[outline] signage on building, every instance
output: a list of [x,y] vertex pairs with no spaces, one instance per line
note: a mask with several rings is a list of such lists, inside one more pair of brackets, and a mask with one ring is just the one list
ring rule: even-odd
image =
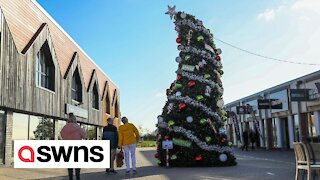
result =
[[77,106],[72,105],[70,104],[66,104],[66,112],[67,114],[72,113],[76,116],[84,118],[86,118],[87,120],[88,116],[88,111],[84,109]]
[[310,101],[309,94],[310,89],[290,89],[290,95],[291,101]]
[[247,114],[247,106],[237,106],[236,109],[237,110],[237,114]]
[[165,140],[167,141],[162,141],[162,148],[165,149],[173,149],[173,141]]
[[284,108],[282,106],[282,100],[276,99],[258,99],[258,109],[280,109]]

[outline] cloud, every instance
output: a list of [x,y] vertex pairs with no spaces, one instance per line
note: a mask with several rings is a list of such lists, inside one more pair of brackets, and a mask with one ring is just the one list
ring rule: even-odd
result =
[[310,22],[311,20],[309,17],[305,16],[301,16],[300,15],[299,20],[305,22]]
[[318,0],[300,0],[292,4],[291,9],[293,10],[297,10],[297,11],[301,10],[312,11],[318,14],[320,14],[320,1]]
[[275,17],[275,13],[274,9],[266,9],[262,14],[261,12],[258,16],[258,19],[262,19],[266,21],[267,22],[268,22],[274,19]]
[[157,97],[165,97],[166,94],[163,92],[159,92],[154,95]]
[[265,11],[259,14],[258,14],[257,18],[260,19],[261,19],[267,22],[272,21],[274,19],[275,19],[276,14],[280,12],[283,8],[283,6],[278,6],[280,7],[274,8],[268,9],[270,8],[265,9]]

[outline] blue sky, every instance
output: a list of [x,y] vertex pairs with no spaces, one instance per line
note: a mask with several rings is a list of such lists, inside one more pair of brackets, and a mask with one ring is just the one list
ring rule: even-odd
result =
[[[155,129],[156,118],[161,112],[166,100],[165,91],[176,77],[177,64],[174,59],[178,54],[173,21],[166,14],[168,4],[177,6],[177,10],[184,11],[194,15],[203,21],[205,26],[210,29],[214,36],[242,48],[265,55],[282,59],[310,63],[317,63],[319,55],[320,35],[320,0],[279,0],[257,1],[252,0],[230,1],[204,0],[200,1],[190,0],[159,0],[155,1],[147,0],[91,0],[57,0],[53,1],[43,0],[37,0],[44,8],[86,52],[111,78],[120,87],[121,95],[121,109],[122,115],[126,116],[135,124],[151,130]],[[223,77],[223,83],[225,90],[224,96],[225,102],[229,102],[281,83],[312,72],[318,70],[320,66],[303,66],[270,61],[241,52],[219,42],[215,42],[217,46],[222,49],[222,61],[225,73]]]

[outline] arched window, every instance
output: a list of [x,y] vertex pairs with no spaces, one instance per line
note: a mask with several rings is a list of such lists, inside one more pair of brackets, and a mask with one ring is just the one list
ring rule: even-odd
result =
[[110,114],[110,105],[109,92],[107,92],[106,99],[106,113],[109,114]]
[[118,119],[119,113],[118,107],[119,109],[118,105],[118,101],[116,101],[115,104],[115,117],[117,117]]
[[79,71],[77,67],[76,70],[74,72],[72,79],[72,89],[71,87],[72,93],[72,99],[79,102],[82,102],[82,87]]
[[99,98],[97,84],[95,83],[93,87],[92,94],[92,106],[93,108],[98,110],[99,108]]
[[40,50],[37,54],[36,59],[36,85],[40,87],[42,87],[48,89],[52,91],[55,91],[55,68],[54,66],[52,57],[49,46],[47,40],[43,45]]

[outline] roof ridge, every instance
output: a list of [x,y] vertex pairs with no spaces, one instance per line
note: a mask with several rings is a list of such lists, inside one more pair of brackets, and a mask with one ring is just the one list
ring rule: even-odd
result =
[[51,22],[65,35],[69,38],[74,45],[79,48],[79,49],[96,67],[99,70],[106,76],[117,89],[119,89],[119,86],[115,83],[112,80],[101,68],[97,65],[85,51],[80,47],[66,31],[61,27],[47,11],[35,0],[30,0],[40,11],[46,15]]

